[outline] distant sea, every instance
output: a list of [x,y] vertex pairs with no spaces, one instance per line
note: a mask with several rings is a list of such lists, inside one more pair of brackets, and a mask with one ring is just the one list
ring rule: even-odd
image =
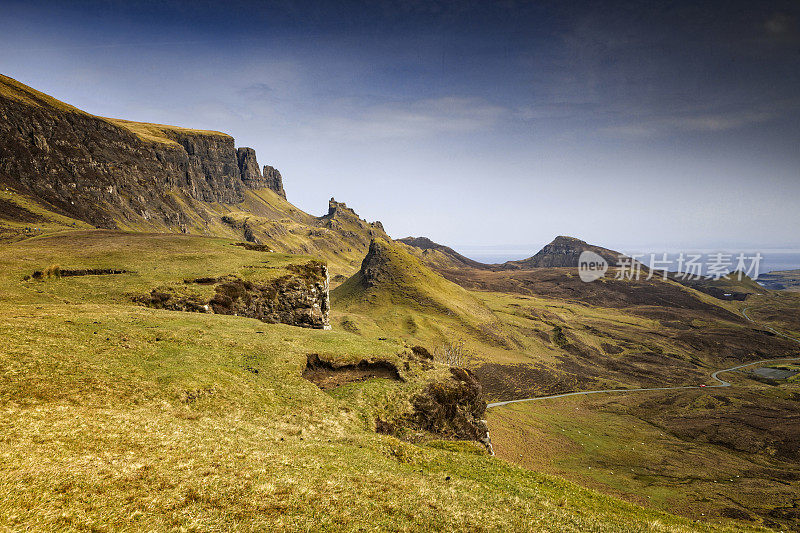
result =
[[[538,252],[538,248],[490,247],[479,247],[463,246],[455,249],[460,253],[471,259],[484,263],[492,264],[503,263],[507,261],[525,259],[532,256]],[[776,271],[800,269],[800,250],[765,250],[760,252],[762,257],[758,270],[760,274]],[[661,255],[666,252],[668,261],[672,261],[676,266],[669,270],[676,270],[678,253],[671,250],[654,251],[650,250],[626,250],[621,251],[627,254],[646,254],[639,260],[649,265],[650,253],[656,253],[657,259],[661,259]],[[685,254],[693,253],[705,256],[719,252],[726,254],[731,254],[734,268],[738,254],[743,253],[748,257],[752,256],[757,252],[751,249],[734,250],[705,249],[687,250]],[[745,264],[749,266],[749,261]]]

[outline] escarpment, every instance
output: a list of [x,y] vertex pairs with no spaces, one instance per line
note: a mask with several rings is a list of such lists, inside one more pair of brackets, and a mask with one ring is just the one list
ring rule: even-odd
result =
[[285,197],[280,174],[273,167],[266,181],[258,169],[254,151],[250,148],[236,149],[233,137],[223,133],[97,117],[67,105],[0,74],[0,183],[44,203],[58,213],[104,228],[129,227],[142,224],[159,229],[184,229],[188,223],[202,228],[204,221],[187,215],[185,203],[194,201],[232,205],[244,202],[246,189],[270,188]]
[[233,137],[224,133],[94,116],[0,74],[0,185],[9,196],[0,202],[0,233],[11,238],[25,237],[39,228],[15,227],[20,222],[62,229],[78,227],[81,221],[97,228],[155,232],[176,232],[241,239],[263,245],[278,252],[318,256],[329,261],[336,274],[353,274],[373,238],[390,239],[379,222],[368,223],[342,203],[330,202],[328,214],[317,217],[304,212],[287,201],[281,173],[271,165],[260,166],[254,149],[247,147],[236,148]]

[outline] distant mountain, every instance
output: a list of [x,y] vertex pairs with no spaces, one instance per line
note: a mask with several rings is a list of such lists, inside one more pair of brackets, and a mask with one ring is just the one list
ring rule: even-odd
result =
[[411,252],[418,256],[427,263],[442,268],[476,268],[481,269],[490,268],[489,265],[470,259],[460,254],[451,248],[437,243],[426,237],[407,237],[394,241],[412,248]]
[[524,260],[508,261],[499,267],[506,270],[552,267],[572,267],[577,268],[580,255],[585,251],[591,251],[601,256],[612,266],[617,264],[618,258],[624,254],[612,250],[592,245],[574,237],[564,236],[558,236],[552,242],[545,246],[533,256]]
[[623,254],[612,250],[589,244],[579,239],[566,236],[558,236],[552,242],[545,246],[535,255],[527,259],[512,261],[500,264],[485,264],[468,258],[460,254],[451,248],[434,242],[430,239],[425,237],[408,237],[394,241],[406,245],[411,253],[415,255],[431,267],[438,271],[443,272],[466,269],[492,270],[522,270],[536,268],[569,267],[577,268],[580,255],[583,251],[593,251],[608,261],[610,266],[616,265],[619,259]]

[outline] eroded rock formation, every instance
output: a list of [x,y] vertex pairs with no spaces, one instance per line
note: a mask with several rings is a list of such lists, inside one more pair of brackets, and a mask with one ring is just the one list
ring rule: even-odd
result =
[[262,175],[257,161],[255,149],[247,147],[239,147],[237,150],[237,158],[240,175],[242,180],[247,187],[257,189],[262,180]]
[[493,453],[487,424],[483,418],[487,404],[483,399],[481,385],[469,370],[453,367],[449,379],[434,382],[410,399],[414,410],[388,422],[379,418],[376,423],[377,432],[392,434],[401,438],[409,438],[409,431],[420,430],[442,437],[455,439],[472,440],[482,443],[489,453]]
[[329,318],[330,311],[328,274],[326,265],[315,260],[305,265],[293,265],[289,267],[293,273],[268,282],[260,283],[236,279],[229,279],[215,286],[216,294],[209,303],[214,312],[218,314],[232,314],[254,318],[270,323],[281,323],[317,329],[330,329]]
[[330,329],[329,317],[330,313],[329,284],[327,265],[318,261],[312,261],[303,265],[288,265],[289,274],[268,281],[248,281],[235,276],[226,276],[222,278],[198,278],[194,283],[206,285],[214,284],[215,295],[208,301],[195,295],[185,295],[171,287],[153,289],[149,294],[133,298],[139,303],[159,309],[243,316],[260,320],[269,323],[279,323],[317,329]]
[[284,198],[286,198],[286,194],[283,187],[282,177],[279,171],[273,167],[266,164],[263,169],[263,181],[264,187],[272,190]]

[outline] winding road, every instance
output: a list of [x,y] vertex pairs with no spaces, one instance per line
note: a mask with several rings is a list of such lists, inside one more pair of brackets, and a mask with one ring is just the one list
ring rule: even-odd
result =
[[[650,391],[679,390],[708,388],[731,387],[730,383],[719,377],[719,374],[735,371],[751,366],[777,361],[791,361],[800,360],[800,357],[792,358],[777,358],[761,360],[747,363],[733,367],[715,371],[709,376],[718,383],[710,385],[682,386],[657,387],[651,388],[617,389],[609,389],[573,392],[552,395],[489,403],[486,408],[498,407],[515,403],[537,401],[574,396],[607,393],[624,393]],[[780,332],[769,326],[761,325],[760,326],[772,332],[777,335],[791,340],[800,343],[798,339]],[[749,321],[759,326],[747,313],[747,308],[743,308],[742,315]]]

